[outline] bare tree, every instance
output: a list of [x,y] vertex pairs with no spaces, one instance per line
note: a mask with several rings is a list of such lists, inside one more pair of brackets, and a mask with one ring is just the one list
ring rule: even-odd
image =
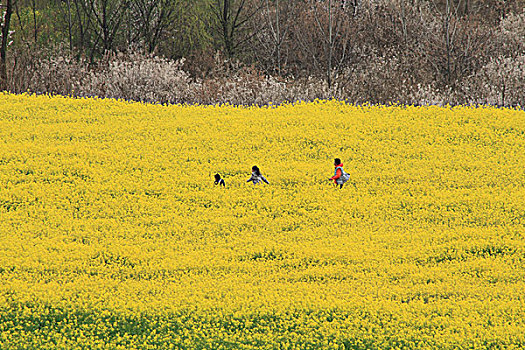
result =
[[216,30],[222,41],[228,57],[233,58],[236,51],[240,46],[254,35],[254,32],[244,38],[239,38],[239,34],[251,18],[261,10],[264,4],[256,0],[251,1],[243,0],[214,0],[211,7],[218,24]]
[[166,0],[131,0],[131,13],[135,16],[138,28],[138,32],[143,39],[149,53],[152,53],[156,48],[158,41],[170,22],[171,22],[175,7],[174,1]]
[[78,51],[83,53],[86,39],[86,32],[90,22],[90,16],[84,16],[83,14],[82,7],[79,0],[73,0],[75,6],[76,22],[78,26],[78,32],[79,36],[78,43]]
[[75,0],[80,2],[84,13],[94,25],[94,29],[96,36],[95,42],[92,44],[90,56],[93,61],[93,56],[100,42],[102,47],[102,52],[113,50],[115,41],[126,13],[125,9],[129,6],[129,0]]
[[278,0],[266,0],[264,9],[251,21],[250,31],[256,32],[254,45],[250,46],[255,58],[269,74],[276,74],[280,76],[287,73],[282,70],[287,64],[289,48],[289,34],[293,22],[297,20],[295,14],[297,1],[291,0],[286,1]]
[[433,1],[428,9],[421,19],[422,27],[427,31],[422,34],[422,44],[418,49],[422,58],[431,67],[435,75],[435,81],[449,92],[452,93],[456,91],[458,82],[477,69],[481,68],[486,61],[483,57],[487,56],[487,50],[491,51],[493,31],[485,24],[482,16],[478,16],[473,13],[473,5],[469,10],[469,16],[460,13],[464,9],[463,0],[445,0],[441,2]]
[[73,39],[72,26],[73,26],[71,10],[71,0],[66,0],[67,8],[67,17],[68,31],[69,47],[71,53],[73,50]]
[[0,90],[4,91],[8,89],[7,63],[7,48],[9,43],[10,31],[10,26],[11,18],[13,11],[13,7],[15,0],[6,0],[3,5],[4,9],[1,28],[1,35],[2,35],[0,47]]
[[310,13],[306,15],[309,21],[313,21],[309,28],[316,33],[302,32],[298,40],[305,50],[309,51],[308,55],[312,57],[318,68],[323,70],[329,89],[333,84],[333,77],[334,71],[337,71],[344,67],[351,45],[351,33],[353,29],[351,19],[339,1],[337,4],[332,0],[321,1],[311,1]]
[[328,51],[327,78],[328,87],[331,88],[332,84],[332,60],[334,44],[333,35],[333,29],[332,22],[333,24],[332,5],[332,0],[328,0]]
[[269,0],[266,0],[267,14],[269,27],[271,31],[271,36],[273,43],[273,50],[272,55],[275,55],[275,59],[276,71],[278,75],[282,75],[282,70],[283,56],[282,58],[283,45],[288,36],[290,28],[290,18],[295,11],[296,1],[289,0],[285,1],[275,0],[274,13],[275,20],[272,19],[272,11],[269,4]]
[[445,69],[447,83],[450,87],[451,81],[451,52],[453,49],[454,42],[457,26],[457,16],[461,1],[458,1],[456,6],[453,4],[451,0],[445,0],[445,10],[441,14],[443,26],[444,41],[446,53],[446,71]]

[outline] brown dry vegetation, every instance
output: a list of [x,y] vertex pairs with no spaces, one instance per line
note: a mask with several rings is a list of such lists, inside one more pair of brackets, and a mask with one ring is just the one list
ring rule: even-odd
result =
[[[7,52],[7,90],[82,96],[94,96],[164,103],[201,103],[263,104],[322,98],[336,98],[355,103],[454,104],[486,104],[512,106],[525,106],[525,16],[523,0],[502,1],[444,0],[347,1],[283,0],[201,0],[189,3],[184,1],[114,0],[57,1],[47,0],[37,4],[32,0],[17,0],[13,17],[13,41]],[[51,8],[61,14],[54,23],[44,23]]]

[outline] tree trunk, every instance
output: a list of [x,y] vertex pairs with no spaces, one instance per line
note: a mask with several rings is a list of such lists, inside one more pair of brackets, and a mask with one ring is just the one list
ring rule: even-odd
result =
[[280,19],[280,5],[279,0],[276,0],[276,32],[277,38],[276,36],[277,47],[276,45],[278,76],[281,76],[281,48]]
[[5,92],[8,88],[7,65],[6,53],[9,40],[9,35],[10,21],[13,9],[13,0],[6,0],[5,12],[4,14],[3,25],[1,29],[2,39],[1,37],[0,52],[0,90]]
[[328,2],[328,20],[329,44],[329,48],[328,46],[329,51],[327,69],[327,78],[328,88],[330,89],[332,85],[332,52],[333,48],[332,27],[332,1],[330,0]]
[[84,36],[85,36],[83,23],[79,5],[78,6],[78,1],[74,1],[75,5],[79,29],[79,39],[78,50],[79,54],[84,52]]
[[72,24],[71,7],[70,0],[67,0],[68,14],[68,32],[69,40],[70,54],[73,50],[72,33]]
[[450,0],[446,0],[446,5],[443,24],[444,28],[445,49],[446,53],[446,59],[445,74],[447,87],[450,87],[451,78],[450,49],[451,49],[450,44],[450,11],[451,13],[450,4]]
[[32,3],[33,22],[34,26],[34,40],[35,44],[37,43],[38,39],[38,30],[37,19],[36,12],[37,14],[36,7],[36,0],[33,0]]
[[[233,57],[232,43],[230,39],[229,20],[230,4],[230,0],[224,0],[223,4],[222,19],[223,35],[225,47],[228,57],[231,58]],[[233,29],[232,27],[232,31],[233,33]]]

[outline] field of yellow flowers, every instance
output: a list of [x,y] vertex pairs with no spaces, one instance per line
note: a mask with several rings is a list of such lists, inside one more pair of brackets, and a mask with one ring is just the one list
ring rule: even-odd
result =
[[[2,94],[0,98],[0,349],[521,349],[525,348],[525,111],[509,109],[457,107],[352,106],[333,101],[269,107],[160,106],[109,100]],[[335,156],[341,158],[352,179],[339,191],[329,181]],[[246,183],[253,165],[258,165],[271,185]],[[226,179],[225,189],[212,185],[216,171]]]

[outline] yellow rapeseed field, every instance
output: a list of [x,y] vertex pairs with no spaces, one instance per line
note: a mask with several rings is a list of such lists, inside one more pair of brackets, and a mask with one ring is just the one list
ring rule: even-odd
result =
[[[272,107],[192,106],[161,106],[110,100],[2,94],[0,98],[0,349],[524,349],[525,345],[525,111],[487,107],[452,107],[353,106],[331,100]],[[335,156],[341,158],[352,179],[340,190],[330,183]],[[270,184],[246,184],[253,165],[258,165]],[[226,188],[212,185],[217,171],[226,180]]]

